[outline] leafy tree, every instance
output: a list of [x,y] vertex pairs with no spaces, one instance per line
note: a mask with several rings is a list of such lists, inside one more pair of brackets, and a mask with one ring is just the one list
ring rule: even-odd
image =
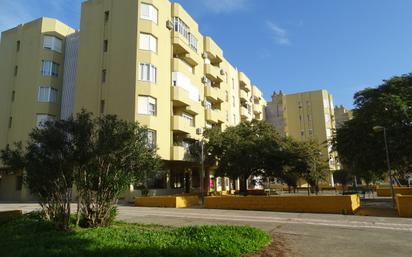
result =
[[70,205],[72,198],[72,191],[74,179],[74,168],[75,164],[73,152],[74,147],[71,139],[69,122],[63,121],[54,121],[43,124],[41,128],[35,128],[31,133],[27,145],[24,150],[21,143],[17,143],[15,149],[7,148],[1,151],[1,158],[5,164],[16,170],[26,170],[25,182],[30,190],[37,198],[42,208],[47,219],[52,220],[58,229],[67,230],[69,226],[70,212]]
[[373,132],[373,126],[382,126],[387,129],[390,158],[392,167],[398,176],[402,177],[405,173],[410,172],[412,165],[412,120],[412,73],[407,75],[399,76],[384,81],[383,84],[375,88],[367,88],[355,94],[354,99],[355,107],[353,120],[349,121],[341,128],[337,130],[334,140],[334,147],[338,151],[340,160],[346,168],[350,169],[353,174],[369,183],[379,179],[383,178],[386,172],[386,162],[384,141],[382,133]]
[[207,150],[218,164],[216,172],[217,176],[224,176],[240,179],[240,192],[247,195],[247,180],[251,175],[256,176],[274,174],[277,170],[281,168],[282,158],[282,145],[281,138],[273,127],[264,122],[254,121],[252,122],[244,122],[234,127],[227,128],[223,133],[215,130],[210,131],[206,134],[208,141],[207,146]]
[[79,168],[79,175],[76,181],[80,197],[81,207],[81,211],[86,226],[92,227],[105,225],[109,222],[120,194],[126,190],[129,185],[139,180],[145,179],[147,173],[152,173],[159,169],[160,165],[160,160],[156,154],[156,148],[152,147],[147,144],[147,130],[141,127],[136,124],[120,120],[115,116],[108,115],[94,120],[85,121],[90,132],[85,133],[84,145],[91,149],[89,154],[87,155],[85,164]]
[[0,153],[4,163],[15,170],[25,170],[26,174],[25,181],[31,191],[37,198],[47,218],[53,221],[59,229],[68,230],[70,214],[70,205],[72,198],[72,189],[75,184],[79,193],[78,216],[83,215],[84,225],[94,227],[108,224],[113,217],[116,201],[120,194],[126,190],[128,186],[138,180],[145,179],[146,175],[159,168],[160,161],[155,148],[147,144],[147,129],[142,127],[137,124],[121,120],[114,116],[109,115],[93,119],[91,114],[82,111],[76,118],[65,121],[48,121],[40,128],[34,128],[26,147],[22,148],[22,143],[18,143],[14,149],[8,147]]
[[330,171],[324,156],[321,155],[319,151],[320,147],[319,144],[314,141],[308,141],[300,142],[289,138],[289,147],[288,151],[291,153],[291,157],[288,160],[287,168],[285,174],[281,174],[283,178],[295,178],[298,176],[305,179],[314,191],[318,193],[319,189],[318,184],[322,181],[326,180],[330,172]]

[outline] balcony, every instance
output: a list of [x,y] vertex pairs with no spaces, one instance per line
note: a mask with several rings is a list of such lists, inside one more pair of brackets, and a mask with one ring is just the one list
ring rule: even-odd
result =
[[205,117],[206,121],[210,122],[211,123],[217,124],[218,123],[222,123],[224,122],[221,116],[221,114],[220,110],[216,110],[206,109],[205,112]]
[[240,100],[244,102],[250,101],[249,100],[248,93],[243,90],[240,90]]
[[209,86],[205,86],[205,97],[215,102],[224,102],[224,97],[222,91],[218,88]]
[[258,115],[262,114],[262,106],[258,104],[254,104],[253,106],[253,110],[256,115]]
[[171,160],[178,161],[186,161],[190,159],[190,155],[186,148],[182,146],[173,146],[171,150]]
[[184,133],[194,135],[196,134],[196,128],[193,126],[191,126],[189,121],[180,116],[173,116],[172,121],[172,130],[176,132]]
[[207,78],[211,80],[212,81],[219,83],[223,82],[223,79],[221,74],[221,70],[219,67],[208,64],[206,64],[205,67],[204,72]]
[[241,108],[240,115],[241,113],[241,118],[244,119],[249,119],[249,115],[250,116],[247,108],[246,108],[242,106]]
[[260,101],[261,98],[262,100],[262,94],[260,90],[255,86],[253,86],[252,88],[253,94],[253,98],[254,96],[255,101]]
[[212,63],[218,64],[222,62],[223,56],[223,52],[219,46],[209,37],[205,37],[204,42],[204,51],[208,54],[208,58],[210,59]]
[[189,79],[192,81],[190,82],[196,81],[196,76],[190,71],[194,68],[187,63],[186,63],[182,60],[177,58],[173,58],[173,63],[172,61],[173,66],[172,70],[174,71],[172,72],[179,72],[183,74]]
[[187,112],[194,115],[200,114],[202,110],[201,104],[189,98],[189,92],[184,89],[180,87],[176,86],[172,86],[171,89],[171,98],[174,106],[179,107],[185,107]]
[[242,72],[239,72],[239,78],[240,88],[246,91],[247,92],[251,91],[250,79]]
[[189,45],[186,38],[180,33],[173,30],[172,35],[173,53],[179,55],[183,54],[183,55],[192,53],[194,52]]

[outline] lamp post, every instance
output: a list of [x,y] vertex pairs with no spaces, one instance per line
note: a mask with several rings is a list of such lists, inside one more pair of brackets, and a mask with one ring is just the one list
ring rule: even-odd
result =
[[392,204],[395,209],[395,198],[393,184],[392,178],[392,174],[390,162],[389,152],[387,140],[387,135],[386,128],[382,126],[376,126],[372,128],[375,132],[379,132],[383,131],[385,148],[386,156],[387,167],[388,171],[388,175],[390,184],[392,200]]
[[[200,142],[201,150],[201,163],[200,182],[200,191],[201,205],[203,208],[204,204],[204,183],[205,171],[205,167],[204,162],[205,162],[204,143],[204,139],[203,139],[198,142]],[[196,130],[198,135],[203,135],[203,128],[201,128]]]

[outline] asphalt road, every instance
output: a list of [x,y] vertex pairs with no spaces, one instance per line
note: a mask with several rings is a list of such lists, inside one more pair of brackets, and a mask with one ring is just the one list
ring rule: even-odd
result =
[[[282,256],[324,257],[398,257],[412,257],[412,219],[354,216],[319,214],[304,214],[269,212],[197,209],[181,209],[147,208],[127,206],[119,206],[119,219],[127,222],[131,222],[180,226],[206,224],[223,224],[248,225],[260,228],[268,232],[281,243]],[[39,207],[35,204],[0,204],[0,211],[5,210],[22,209],[25,213]]]

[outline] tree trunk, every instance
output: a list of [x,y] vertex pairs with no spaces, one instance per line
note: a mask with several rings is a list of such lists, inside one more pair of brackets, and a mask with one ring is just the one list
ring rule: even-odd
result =
[[247,189],[247,177],[245,176],[241,176],[240,181],[240,194],[246,196],[248,194]]

